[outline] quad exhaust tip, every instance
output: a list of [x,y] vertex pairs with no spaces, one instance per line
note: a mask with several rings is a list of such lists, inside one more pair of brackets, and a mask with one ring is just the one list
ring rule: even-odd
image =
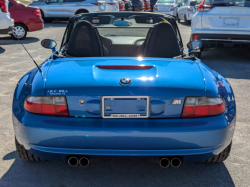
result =
[[80,166],[85,167],[87,167],[89,164],[89,159],[85,157],[81,157],[83,158],[80,158],[79,162]]
[[77,166],[79,161],[78,160],[76,157],[70,157],[68,160],[68,164],[73,167]]
[[163,168],[167,168],[170,164],[170,162],[168,158],[162,158],[159,162],[160,166]]
[[170,165],[175,168],[176,168],[180,167],[181,163],[181,159],[177,158],[172,158],[171,160],[167,158],[161,158],[159,162],[159,163],[162,168],[166,168]]

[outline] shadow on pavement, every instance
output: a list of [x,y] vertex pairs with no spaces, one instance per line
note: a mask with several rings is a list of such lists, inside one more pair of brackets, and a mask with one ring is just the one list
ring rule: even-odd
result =
[[191,23],[186,24],[182,21],[177,24],[179,24],[187,27],[191,27]]
[[150,163],[146,160],[132,159],[106,159],[92,164],[85,168],[79,166],[75,167],[70,167],[67,163],[45,162],[25,162],[18,158],[16,152],[12,152],[4,156],[3,160],[15,159],[9,169],[0,180],[0,186],[24,186],[26,187],[31,186],[54,187],[87,186],[109,186],[107,187],[116,186],[134,186],[138,187],[153,186],[207,186],[226,186],[228,187],[235,186],[227,169],[223,163],[206,164],[204,163],[183,165],[177,169],[171,167],[164,169],[159,166],[160,165]]
[[54,21],[50,23],[44,23],[44,28],[58,27],[62,27],[66,28],[66,27],[68,23],[68,21]]
[[1,47],[0,48],[0,54],[5,52],[5,49]]
[[[11,36],[7,35],[5,36],[7,37],[0,37],[0,45],[8,45],[15,44],[19,44],[19,41],[12,38]],[[34,43],[39,41],[39,39],[35,37],[27,37],[23,40],[20,41],[24,44]]]
[[235,50],[231,49],[210,49],[212,50],[202,52],[201,58],[202,62],[222,75],[226,78],[243,79],[250,79],[250,50],[239,49]]

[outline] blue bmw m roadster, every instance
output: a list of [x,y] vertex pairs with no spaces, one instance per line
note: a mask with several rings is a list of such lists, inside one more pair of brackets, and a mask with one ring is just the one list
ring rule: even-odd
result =
[[175,19],[170,16],[152,13],[121,12],[115,13],[91,13],[81,14],[71,17],[67,26],[60,48],[55,50],[56,42],[51,39],[44,39],[41,44],[46,48],[52,49],[52,55],[46,59],[43,63],[23,76],[16,86],[13,101],[13,121],[15,136],[16,149],[20,158],[27,161],[39,161],[46,160],[67,162],[72,166],[80,165],[86,167],[94,158],[109,156],[134,156],[157,160],[161,167],[179,167],[182,163],[203,162],[222,162],[228,158],[231,148],[233,135],[236,122],[236,106],[233,91],[228,81],[218,73],[208,67],[191,53],[202,47],[199,41],[191,41],[188,45],[188,50],[183,49],[183,45]]

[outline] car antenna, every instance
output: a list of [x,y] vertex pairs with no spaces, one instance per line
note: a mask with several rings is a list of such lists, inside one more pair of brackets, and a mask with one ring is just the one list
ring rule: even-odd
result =
[[36,62],[30,54],[21,41],[18,39],[19,43],[21,44],[28,54],[33,61],[37,67],[40,73],[41,72],[43,71],[41,69]]

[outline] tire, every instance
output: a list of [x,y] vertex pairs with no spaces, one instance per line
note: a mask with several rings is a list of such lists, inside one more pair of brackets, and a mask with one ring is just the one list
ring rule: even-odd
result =
[[222,162],[226,160],[230,154],[231,149],[232,145],[232,141],[220,154],[213,157],[205,161],[207,163],[209,163]]
[[178,22],[179,24],[180,22],[180,20],[178,14],[177,14],[176,18]]
[[38,161],[43,161],[42,159],[34,155],[28,151],[22,146],[19,143],[15,137],[16,152],[17,150],[18,155],[22,160],[29,161],[35,161],[40,162]]
[[88,13],[88,11],[86,10],[80,10],[78,11],[77,11],[75,15],[84,13]]
[[201,58],[201,51],[199,52],[192,52],[193,55],[198,58]]
[[26,38],[27,33],[27,29],[26,25],[17,23],[16,25],[15,23],[14,29],[12,31],[11,37],[17,40],[17,39],[22,40]]

